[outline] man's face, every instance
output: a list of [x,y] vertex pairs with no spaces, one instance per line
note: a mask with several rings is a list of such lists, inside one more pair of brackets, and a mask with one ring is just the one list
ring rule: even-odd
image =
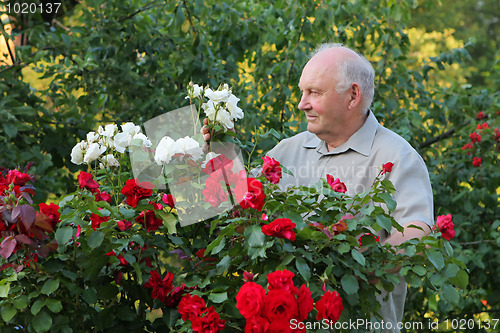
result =
[[326,141],[331,135],[335,136],[337,131],[342,128],[344,122],[346,121],[348,97],[348,92],[338,94],[335,88],[338,82],[335,71],[337,67],[331,57],[327,59],[323,54],[318,54],[309,61],[304,68],[299,83],[299,87],[302,92],[302,97],[298,107],[300,110],[304,111],[308,122],[307,128],[309,132],[316,134],[319,138]]

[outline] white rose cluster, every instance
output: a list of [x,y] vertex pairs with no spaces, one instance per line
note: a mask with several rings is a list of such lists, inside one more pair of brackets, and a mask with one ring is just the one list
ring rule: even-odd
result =
[[168,164],[171,160],[174,155],[179,153],[189,155],[195,160],[199,160],[202,156],[203,152],[202,148],[198,142],[192,138],[188,136],[174,140],[170,136],[166,136],[161,139],[156,148],[155,155],[155,162],[159,165]]
[[188,96],[186,97],[192,100],[198,98],[202,101],[201,107],[209,120],[213,122],[216,122],[223,126],[226,130],[234,128],[234,121],[238,119],[242,119],[244,116],[242,109],[237,105],[240,99],[234,95],[232,93],[227,84],[221,84],[217,90],[213,90],[209,87],[202,87],[191,82],[188,86]]
[[[76,144],[71,151],[71,162],[78,165],[82,164],[89,164],[95,161],[99,161],[99,165],[101,169],[109,167],[118,167],[120,164],[113,153],[114,151],[123,154],[131,144],[136,139],[139,143],[148,148],[152,145],[151,141],[142,133],[140,127],[131,122],[128,122],[121,125],[121,132],[116,124],[107,124],[105,127],[99,126],[97,132],[90,132],[86,135],[86,139]],[[110,149],[111,153],[105,154],[108,149]]]

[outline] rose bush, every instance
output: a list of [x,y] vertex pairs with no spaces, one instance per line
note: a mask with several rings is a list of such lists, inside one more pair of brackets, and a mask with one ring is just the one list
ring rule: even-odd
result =
[[[401,267],[400,274],[413,286],[431,285],[436,293],[465,286],[458,277],[466,274],[466,268],[454,255],[448,241],[452,236],[452,217],[438,218],[437,232],[419,241],[413,239],[396,248],[378,242],[374,233],[383,230],[390,231],[403,229],[389,216],[396,204],[391,195],[395,190],[385,176],[392,168],[392,162],[383,165],[370,190],[351,196],[346,195],[346,184],[330,175],[314,186],[293,188],[283,191],[279,186],[282,168],[278,161],[263,157],[263,171],[250,177],[243,171],[234,172],[235,166],[227,156],[210,153],[193,158],[189,153],[198,147],[172,154],[169,158],[158,158],[148,138],[142,135],[134,124],[128,123],[120,127],[109,124],[88,135],[73,151],[74,162],[88,164],[88,170],[78,173],[76,190],[55,205],[40,205],[38,213],[29,203],[35,187],[29,184],[35,178],[16,169],[0,175],[0,203],[2,239],[0,250],[3,259],[0,274],[1,331],[63,332],[100,330],[202,332],[304,332],[315,321],[326,319],[333,323],[356,319],[376,318],[379,307],[376,297],[384,289],[391,291],[399,281],[399,275],[393,272],[396,266]],[[149,155],[169,173],[176,167],[187,177],[205,175],[205,182],[194,182],[202,191],[198,192],[202,211],[221,206],[228,207],[215,217],[181,226],[178,216],[188,198],[173,197],[169,190],[154,189],[152,183],[138,181],[130,172],[130,162],[125,154],[134,145]],[[216,108],[211,125],[214,137],[231,134],[226,118],[217,118],[224,112],[236,119],[241,116],[230,91],[224,84],[217,92],[191,84],[190,98],[213,98],[213,104],[199,109]],[[160,150],[168,156],[168,148]]]

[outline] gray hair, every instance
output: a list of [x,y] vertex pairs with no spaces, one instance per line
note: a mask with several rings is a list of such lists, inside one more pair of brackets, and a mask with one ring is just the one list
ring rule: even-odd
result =
[[338,79],[339,81],[336,87],[337,93],[342,93],[348,90],[355,81],[360,87],[362,97],[361,106],[361,110],[363,113],[368,110],[373,100],[374,94],[374,86],[375,72],[371,63],[363,56],[357,52],[339,43],[323,43],[312,53],[311,57],[321,52],[331,48],[342,48],[353,51],[359,57],[345,57],[339,65],[338,72]]

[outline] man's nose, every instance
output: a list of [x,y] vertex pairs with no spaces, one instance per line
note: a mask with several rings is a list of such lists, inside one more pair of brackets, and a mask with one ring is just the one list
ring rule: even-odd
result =
[[298,108],[301,110],[306,110],[310,109],[309,101],[308,100],[305,94],[302,94],[301,99],[298,105]]

